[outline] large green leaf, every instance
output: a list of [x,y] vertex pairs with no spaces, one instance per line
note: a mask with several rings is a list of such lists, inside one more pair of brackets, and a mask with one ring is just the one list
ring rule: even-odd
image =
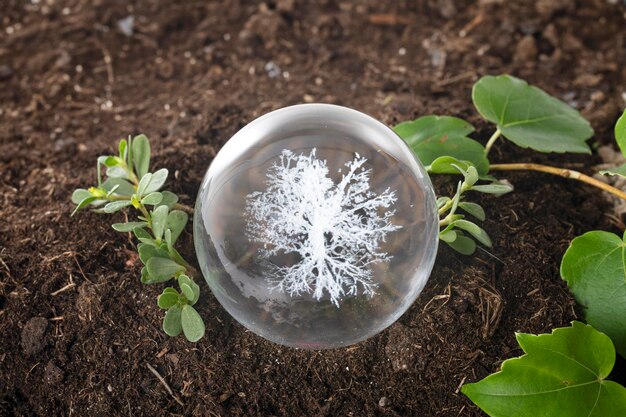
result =
[[182,307],[182,311],[181,318],[182,329],[187,340],[192,342],[196,342],[204,336],[205,332],[205,326],[201,316],[191,305],[187,304]]
[[555,329],[551,334],[534,335],[517,333],[517,340],[526,355],[504,361],[501,371],[491,375],[476,383],[467,384],[462,387],[462,392],[491,417],[623,417],[626,409],[626,388],[614,382],[605,380],[611,371],[615,361],[615,350],[609,338],[592,327],[579,322],[574,322],[571,327]]
[[485,156],[485,149],[480,143],[466,136],[475,130],[472,125],[461,119],[448,116],[438,116],[430,115],[421,117],[415,120],[398,124],[393,129],[415,152],[424,166],[430,165],[437,158],[443,156],[451,156],[460,160],[468,161],[475,165],[480,174],[487,174],[489,163]]
[[183,266],[170,259],[158,257],[150,257],[146,263],[147,272],[148,272],[153,282],[162,282],[166,281],[175,276],[176,274],[185,270]]
[[150,156],[150,146],[148,138],[142,134],[141,135],[134,137],[132,141],[132,155],[133,161],[138,178],[142,178],[149,170]]
[[484,76],[473,86],[472,97],[475,106],[481,115],[489,121],[495,123],[504,136],[520,147],[532,149],[543,152],[558,152],[592,153],[585,141],[593,135],[593,130],[587,121],[574,109],[563,102],[549,95],[539,88],[529,85],[524,81],[508,75],[499,76]]
[[567,283],[577,302],[583,307],[586,321],[612,338],[617,350],[622,356],[626,357],[626,271],[625,267],[626,243],[618,236],[612,233],[601,231],[591,231],[574,239],[563,257],[561,265],[561,276]]

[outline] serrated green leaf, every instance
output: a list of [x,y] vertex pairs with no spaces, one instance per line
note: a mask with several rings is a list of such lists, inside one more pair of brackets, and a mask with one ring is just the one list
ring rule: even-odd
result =
[[87,198],[92,197],[92,195],[88,190],[84,189],[76,189],[72,194],[71,200],[73,203],[77,205]]
[[141,178],[147,173],[149,169],[150,157],[150,146],[148,138],[143,134],[137,136],[133,138],[132,143],[132,156],[136,173],[139,178]]
[[529,85],[524,81],[508,75],[482,77],[473,87],[472,98],[475,106],[481,115],[490,122],[495,123],[505,137],[520,147],[532,149],[543,152],[558,152],[592,153],[586,142],[593,134],[593,130],[589,124],[577,111],[561,101],[549,95],[539,88]]
[[491,183],[493,184],[479,185],[474,185],[471,190],[484,193],[498,195],[502,195],[507,193],[513,191],[513,187],[509,185],[503,184],[497,184]]
[[174,244],[184,229],[188,221],[188,214],[180,210],[173,210],[168,214],[167,221],[167,228],[171,230],[172,236],[172,244]]
[[608,175],[626,177],[626,164],[624,164],[618,167],[610,168],[598,172],[603,175]]
[[131,196],[135,191],[133,185],[126,180],[122,178],[109,178],[102,183],[101,187],[108,192],[110,192],[115,188],[114,193],[120,195],[127,196]]
[[614,382],[605,380],[613,367],[615,359],[615,351],[610,339],[590,326],[579,322],[573,322],[572,327],[555,329],[551,334],[534,335],[528,334],[517,334],[517,340],[525,354],[520,357],[507,360],[502,364],[501,370],[476,383],[467,384],[462,387],[462,392],[491,417],[572,417],[576,416],[595,417],[622,417],[626,408],[626,388]]
[[428,166],[439,157],[450,156],[460,160],[470,161],[478,169],[481,174],[487,174],[489,167],[489,163],[485,156],[485,149],[480,143],[466,136],[475,130],[472,125],[461,119],[448,116],[439,116],[429,115],[417,119],[413,121],[400,123],[392,129],[410,146],[417,155],[423,165]]
[[163,331],[170,336],[174,337],[179,335],[182,331],[182,322],[181,315],[182,311],[179,305],[175,305],[168,309],[165,315],[163,322]]
[[158,192],[154,192],[145,196],[141,201],[142,204],[147,205],[157,205],[161,202],[163,197],[162,193]]
[[484,221],[486,217],[484,209],[479,205],[475,203],[469,202],[459,202],[458,207],[479,220]]
[[162,238],[165,228],[167,224],[168,217],[168,213],[169,209],[165,206],[160,206],[155,209],[151,212],[152,222],[152,228],[154,235],[154,237],[158,240]]
[[484,245],[488,247],[492,246],[491,240],[487,233],[484,230],[474,223],[466,220],[461,219],[454,222],[454,226],[468,232],[470,234],[477,240]]
[[182,307],[181,321],[184,334],[187,339],[192,342],[195,342],[199,340],[204,336],[205,330],[205,326],[203,321],[201,317],[195,309],[191,305],[187,304]]
[[626,256],[626,244],[623,239],[612,233],[601,231],[591,231],[574,239],[563,257],[560,270],[561,276],[567,283],[578,304],[583,308],[585,320],[599,330],[607,334],[613,341],[619,354],[626,357],[626,271],[624,263]]
[[476,248],[476,243],[472,239],[465,236],[459,231],[455,231],[456,233],[456,239],[450,242],[446,242],[451,248],[460,253],[464,255],[471,255],[475,252]]
[[177,202],[178,202],[178,198],[177,195],[169,191],[163,191],[161,193],[162,195],[162,199],[160,203],[156,206],[162,206],[162,205],[166,206],[171,209],[172,209]]
[[447,243],[450,243],[455,241],[457,237],[457,235],[456,231],[452,230],[448,230],[446,231],[441,231],[439,235],[439,239]]
[[167,258],[155,257],[151,257],[146,263],[147,271],[151,278],[155,282],[163,282],[168,280],[175,276],[176,274],[185,270],[183,266],[172,260]]
[[144,222],[127,222],[125,223],[116,223],[112,225],[113,229],[119,232],[132,232],[135,228],[139,228],[146,227],[148,223]]
[[115,201],[107,203],[102,210],[106,213],[113,213],[131,205],[131,202],[127,200],[124,200],[120,201]]
[[179,298],[178,294],[170,292],[165,292],[165,291],[158,297],[157,301],[157,305],[161,308],[164,309],[168,309],[172,307],[178,302],[178,298]]

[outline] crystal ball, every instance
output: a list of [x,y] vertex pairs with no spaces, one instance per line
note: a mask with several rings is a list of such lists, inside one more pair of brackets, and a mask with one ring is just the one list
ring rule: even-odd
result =
[[334,348],[353,344],[375,335],[396,321],[412,304],[425,286],[433,265],[438,245],[438,218],[433,187],[423,167],[407,145],[391,129],[369,116],[349,108],[326,104],[303,104],[280,109],[257,118],[234,135],[215,156],[204,177],[197,199],[194,217],[194,238],[197,257],[204,276],[218,301],[239,322],[254,333],[279,344],[308,349]]

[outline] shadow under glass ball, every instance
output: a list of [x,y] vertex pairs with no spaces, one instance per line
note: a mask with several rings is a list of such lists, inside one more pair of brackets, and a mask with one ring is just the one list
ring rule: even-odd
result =
[[425,285],[433,265],[438,243],[438,219],[434,193],[429,178],[408,147],[387,127],[365,114],[343,107],[324,104],[306,104],[283,108],[256,119],[237,133],[215,157],[205,176],[197,199],[194,222],[194,237],[197,255],[203,273],[216,297],[231,315],[250,330],[274,342],[300,348],[331,348],[349,345],[373,336],[397,320],[415,300]]

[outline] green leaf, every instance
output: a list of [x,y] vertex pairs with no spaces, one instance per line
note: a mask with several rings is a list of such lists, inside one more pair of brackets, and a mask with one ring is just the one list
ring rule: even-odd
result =
[[589,124],[577,111],[561,101],[549,95],[539,88],[529,85],[524,81],[508,75],[482,77],[473,87],[472,98],[475,106],[481,115],[490,122],[495,123],[505,137],[520,147],[532,149],[543,152],[558,152],[592,153],[585,141],[593,135],[593,130]]
[[501,371],[491,375],[476,383],[467,384],[462,387],[462,392],[491,417],[529,416],[544,417],[622,417],[626,408],[626,388],[614,382],[605,380],[612,369],[615,361],[615,351],[610,339],[590,326],[579,322],[573,322],[571,327],[555,329],[551,334],[534,335],[517,333],[517,341],[525,353],[520,357],[507,360],[502,364]]
[[626,244],[624,240],[612,233],[601,231],[591,231],[574,239],[563,257],[560,270],[561,276],[567,283],[578,304],[582,306],[584,312],[585,320],[599,330],[607,334],[614,341],[617,351],[626,358],[626,272],[624,262],[626,258]]
[[152,173],[145,173],[141,178],[139,183],[137,187],[137,195],[141,197],[145,195],[149,194],[146,190],[152,179]]
[[146,194],[159,190],[164,184],[167,179],[168,175],[168,170],[164,168],[159,170],[152,174],[151,180],[149,184],[145,190]]
[[614,131],[615,137],[618,145],[623,155],[626,156],[626,109],[618,120],[615,126]]
[[127,142],[125,139],[121,139],[119,143],[119,157],[123,160],[125,161],[126,159]]
[[487,247],[491,247],[492,243],[490,238],[484,230],[474,223],[466,220],[458,220],[453,223],[455,227],[459,228],[466,231],[470,234],[481,243]]
[[181,321],[184,334],[187,339],[192,342],[196,342],[204,336],[205,330],[205,326],[203,321],[201,317],[198,313],[192,306],[187,304],[182,307]]
[[490,194],[501,195],[513,191],[513,187],[509,185],[500,183],[491,183],[493,184],[479,185],[474,185],[471,190],[484,193]]
[[163,323],[163,331],[170,336],[174,337],[179,335],[182,331],[182,322],[181,315],[182,311],[180,305],[175,305],[168,309],[165,315]]
[[158,306],[163,309],[169,309],[175,305],[178,301],[179,297],[177,293],[167,292],[164,291],[158,298],[157,303]]
[[140,227],[138,228],[146,227],[148,223],[144,222],[127,222],[125,223],[116,223],[112,225],[113,229],[119,232],[131,232],[136,228]]
[[400,123],[394,127],[394,131],[409,145],[418,156],[423,165],[431,165],[433,161],[442,156],[451,156],[459,160],[469,161],[476,166],[480,174],[486,174],[489,169],[489,163],[485,156],[485,149],[480,143],[466,136],[475,130],[472,125],[461,119],[448,116],[439,116],[429,115],[417,119],[413,121]]
[[446,230],[439,233],[439,239],[447,243],[450,243],[455,241],[457,237],[457,235],[456,231],[452,230]]
[[106,173],[108,177],[115,178],[120,178],[125,179],[123,178],[128,178],[128,175],[125,169],[120,166],[112,166],[107,168]]
[[626,163],[618,167],[612,168],[607,168],[609,169],[599,171],[600,174],[604,175],[608,175],[626,177]]
[[161,192],[162,196],[162,199],[160,203],[156,206],[160,206],[164,205],[171,209],[172,209],[177,202],[178,202],[178,198],[177,195],[169,191],[163,191]]
[[436,159],[429,165],[425,166],[426,170],[431,173],[440,174],[459,174],[459,168],[466,170],[473,165],[468,161],[462,161],[458,159],[451,156],[441,156]]
[[151,212],[152,220],[152,228],[154,235],[154,237],[158,240],[162,238],[168,219],[168,213],[169,209],[165,206],[160,206],[155,209]]
[[124,200],[120,201],[115,201],[107,203],[102,210],[106,213],[113,213],[131,205],[131,202],[127,200]]
[[479,220],[484,221],[486,217],[484,209],[479,205],[475,203],[469,202],[459,202],[458,207]]
[[140,179],[147,173],[149,169],[150,157],[150,146],[148,138],[143,134],[137,136],[133,138],[132,143],[132,157],[137,175]]
[[84,189],[76,189],[72,194],[71,201],[75,204],[77,205],[87,198],[92,197],[91,193],[88,190]]
[[138,245],[138,251],[140,259],[145,265],[150,258],[157,257],[169,259],[169,256],[168,252],[162,249],[158,248],[150,244],[142,243]]
[[173,210],[168,214],[167,221],[167,228],[171,230],[172,236],[172,244],[174,244],[184,229],[187,223],[188,219],[188,214],[180,210]]
[[148,231],[141,227],[138,227],[133,229],[133,232],[138,239],[142,239],[143,238],[148,239],[152,237]]
[[102,188],[108,192],[110,192],[115,188],[114,193],[120,195],[127,196],[131,196],[135,191],[133,185],[126,180],[122,178],[109,178],[102,184]]
[[452,199],[448,198],[450,197],[445,196],[437,198],[437,208],[439,209],[441,208]]
[[200,289],[198,285],[190,278],[186,274],[181,274],[178,278],[179,285],[182,289],[183,285],[188,286],[192,291],[191,297],[188,297],[186,292],[185,295],[189,300],[191,305],[194,305],[198,301],[200,293]]
[[96,197],[86,197],[78,203],[78,204],[74,210],[71,215],[73,216],[77,211],[83,208],[97,200]]
[[141,201],[142,204],[147,205],[158,205],[162,200],[163,195],[159,192],[153,192],[144,197]]
[[479,179],[479,176],[477,171],[475,167],[474,166],[470,166],[466,169],[464,169],[458,166],[455,166],[464,177],[464,181],[468,189],[474,185]]
[[102,156],[98,157],[98,163],[99,163],[109,168],[118,166],[119,165],[124,162],[118,157],[116,156]]
[[472,239],[465,236],[460,232],[456,230],[456,239],[450,242],[446,242],[451,248],[460,253],[464,255],[471,255],[475,252],[476,248],[476,243]]
[[153,257],[147,260],[146,267],[147,271],[151,278],[153,282],[163,282],[168,280],[175,276],[176,274],[185,270],[183,266],[170,259],[158,257]]
[[186,298],[190,301],[194,299],[194,295],[193,291],[189,285],[185,284],[181,284],[180,287],[183,294]]

